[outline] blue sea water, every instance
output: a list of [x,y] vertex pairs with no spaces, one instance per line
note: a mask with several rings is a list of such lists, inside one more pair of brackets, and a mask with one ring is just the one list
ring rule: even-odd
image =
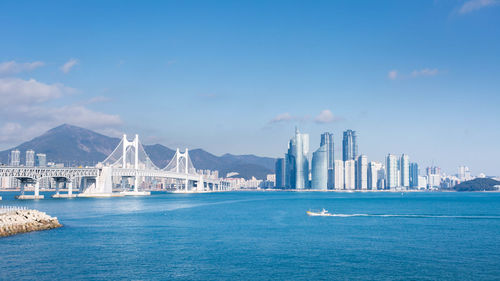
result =
[[[0,193],[4,199],[0,205],[15,205],[38,209],[58,217],[64,228],[0,238],[0,280],[65,280],[70,279],[125,280],[500,280],[500,193],[404,193],[238,192],[203,194],[174,194],[156,193],[149,197],[54,199],[34,201],[13,201],[14,193]],[[332,213],[356,216],[322,217],[307,217],[305,210],[325,208]]]

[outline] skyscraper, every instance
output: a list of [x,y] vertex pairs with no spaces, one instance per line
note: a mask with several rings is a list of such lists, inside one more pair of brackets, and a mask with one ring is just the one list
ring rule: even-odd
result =
[[10,166],[19,166],[20,164],[20,151],[16,149],[14,150],[12,150],[10,156]]
[[368,175],[367,177],[368,169],[368,163],[366,155],[361,155],[357,158],[356,163],[356,189],[363,190],[367,190],[368,182]]
[[410,185],[410,171],[409,156],[403,153],[400,159],[400,173],[401,177],[400,186],[408,188]]
[[321,145],[319,149],[314,152],[312,158],[312,169],[311,167],[312,172],[311,187],[313,189],[323,190],[327,190],[328,176],[328,156],[327,149],[326,145]]
[[27,150],[26,153],[26,165],[27,167],[31,167],[35,166],[35,152],[32,150]]
[[47,165],[46,160],[46,155],[47,154],[40,153],[36,154],[37,163],[35,164],[40,167],[45,167]]
[[458,178],[462,181],[466,181],[471,179],[470,169],[466,166],[459,166],[458,169],[458,175],[457,173]]
[[348,161],[344,161],[344,186],[346,190],[354,190],[355,188],[355,161],[353,160],[346,160]]
[[276,174],[275,181],[275,188],[281,189],[285,187],[285,159],[283,158],[277,158],[275,164],[275,176]]
[[382,169],[382,164],[378,162],[371,161],[368,165],[368,170],[367,174],[368,180],[367,186],[368,184],[368,189],[373,190],[377,190],[378,188],[378,183],[380,170]]
[[327,157],[328,178],[328,182],[327,185],[328,189],[333,189],[334,187],[334,160],[335,162],[334,153],[334,138],[332,133],[330,133],[326,132],[321,135],[321,141],[320,146],[326,145]]
[[358,151],[356,132],[352,130],[348,130],[343,133],[343,161],[352,160],[356,160]]
[[397,187],[398,183],[398,173],[399,175],[398,167],[397,158],[394,154],[389,154],[386,158],[386,174],[387,178],[386,183],[386,189],[393,189]]
[[413,188],[418,188],[419,184],[418,180],[419,176],[419,171],[418,164],[416,163],[410,163],[410,169],[409,167],[410,173],[410,187]]
[[308,160],[309,144],[309,134],[300,134],[299,130],[296,127],[295,135],[289,142],[288,152],[286,155],[286,171],[287,187],[294,189],[304,189],[308,187],[309,179],[309,164]]
[[344,188],[344,162],[341,160],[335,160],[334,163],[334,186],[335,190],[343,190]]

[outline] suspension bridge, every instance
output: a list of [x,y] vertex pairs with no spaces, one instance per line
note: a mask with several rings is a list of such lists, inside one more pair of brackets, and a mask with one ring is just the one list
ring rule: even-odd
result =
[[[224,191],[229,189],[229,184],[214,176],[208,176],[196,170],[189,156],[188,148],[182,153],[178,148],[175,154],[165,168],[159,168],[153,163],[140,142],[138,135],[130,142],[125,134],[113,152],[105,160],[90,168],[66,167],[35,167],[13,166],[0,166],[0,177],[11,177],[20,181],[20,195],[16,198],[23,199],[41,199],[45,196],[40,194],[40,184],[43,179],[54,179],[56,192],[52,197],[59,198],[84,197],[106,197],[136,195],[150,195],[149,191],[142,190],[141,184],[153,180],[159,180],[165,183],[173,192],[201,192]],[[26,194],[26,186],[33,186],[33,195]],[[74,194],[73,185],[78,182],[78,194]],[[66,187],[67,193],[63,194],[60,190],[61,185]],[[114,192],[115,188],[119,188],[120,192]],[[134,182],[130,188],[129,182]]]

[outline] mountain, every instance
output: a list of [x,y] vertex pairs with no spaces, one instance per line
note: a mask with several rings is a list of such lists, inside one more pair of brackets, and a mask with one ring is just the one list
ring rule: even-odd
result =
[[499,189],[497,186],[500,186],[500,181],[495,180],[490,178],[477,178],[472,180],[463,182],[453,187],[456,191],[495,191]]
[[[0,163],[8,163],[10,150],[17,149],[21,151],[21,163],[25,163],[25,151],[31,149],[38,153],[46,153],[48,162],[64,163],[66,166],[93,165],[103,160],[113,151],[120,141],[120,139],[106,136],[93,131],[75,126],[64,124],[48,131],[42,135],[31,140],[23,143],[13,148],[0,152]],[[248,179],[254,176],[260,179],[264,179],[266,175],[274,172],[274,163],[275,159],[266,157],[261,157],[253,155],[239,155],[225,154],[221,156],[214,155],[202,149],[189,150],[189,154],[194,166],[198,169],[203,169],[218,170],[221,176],[225,176],[228,172],[235,172],[239,173],[241,177]],[[148,145],[143,145],[145,150],[151,159],[158,167],[162,168],[166,166],[176,151],[160,144]]]

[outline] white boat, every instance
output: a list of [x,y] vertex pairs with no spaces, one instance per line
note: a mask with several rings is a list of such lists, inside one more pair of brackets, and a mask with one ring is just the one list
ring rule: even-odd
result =
[[327,210],[323,208],[321,211],[306,211],[307,215],[312,216],[335,216],[332,214],[328,213],[328,211]]

